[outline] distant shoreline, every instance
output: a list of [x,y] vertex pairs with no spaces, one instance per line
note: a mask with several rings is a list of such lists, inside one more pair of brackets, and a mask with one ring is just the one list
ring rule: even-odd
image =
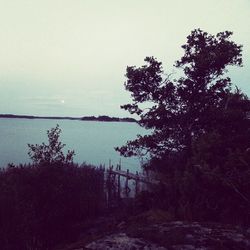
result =
[[97,116],[99,117],[91,116],[77,117],[73,117],[49,116],[40,116],[22,115],[4,114],[0,114],[0,118],[23,119],[41,119],[60,120],[71,120],[88,121],[92,121],[111,122],[136,122],[138,121],[133,118],[123,118],[104,116]]

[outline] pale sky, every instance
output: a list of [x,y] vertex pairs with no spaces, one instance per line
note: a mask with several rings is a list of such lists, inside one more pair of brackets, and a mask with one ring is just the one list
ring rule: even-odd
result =
[[250,96],[250,0],[153,0],[5,0],[0,0],[0,113],[39,115],[80,116],[91,115],[130,116],[127,112],[120,109],[120,105],[130,103],[130,95],[124,88],[126,65],[132,65],[141,66],[146,56],[156,56],[162,63],[167,72],[172,72],[174,63],[183,54],[180,46],[186,42],[186,38],[192,29],[199,28],[212,34],[227,30],[235,32],[231,40],[243,45],[243,68],[230,69],[230,76],[235,84]]

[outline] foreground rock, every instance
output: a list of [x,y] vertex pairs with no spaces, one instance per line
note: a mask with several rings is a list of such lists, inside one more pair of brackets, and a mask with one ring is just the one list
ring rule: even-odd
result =
[[213,224],[208,224],[204,225],[197,223],[186,223],[177,221],[177,222],[164,223],[152,225],[145,228],[139,228],[133,232],[114,234],[104,237],[96,241],[94,241],[86,245],[84,249],[127,249],[155,249],[159,250],[168,249],[184,250],[199,249],[233,249],[237,250],[244,249],[250,249],[250,242],[249,235],[245,232],[225,226]]
[[[65,250],[74,250],[95,249],[106,250],[123,249],[127,250],[131,249],[136,250],[150,250],[148,249],[162,250],[166,249],[173,250],[191,250],[195,249],[206,250],[229,249],[241,250],[250,249],[250,230],[246,230],[231,226],[214,223],[199,223],[195,222],[191,223],[178,221],[164,221],[166,218],[163,213],[159,216],[152,216],[153,212],[147,213],[149,214],[131,217],[126,221],[114,222],[116,223],[113,228],[109,226],[110,231],[102,232],[106,224],[97,228],[91,229],[91,232],[94,232],[94,237],[86,238],[88,234],[83,235],[81,240],[67,247],[63,248]],[[98,234],[98,229],[100,233]]]
[[130,237],[129,237],[124,233],[119,233],[121,234],[116,234],[109,236],[106,237],[97,241],[91,242],[92,243],[86,245],[84,249],[101,249],[105,250],[110,249],[110,250],[121,249],[151,249],[162,250],[166,249],[166,248],[158,246],[155,244],[145,241],[146,240]]

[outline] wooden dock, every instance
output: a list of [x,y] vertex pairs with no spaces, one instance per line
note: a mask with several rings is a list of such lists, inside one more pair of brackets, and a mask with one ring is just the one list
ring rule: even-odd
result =
[[144,183],[149,184],[159,184],[159,181],[155,180],[151,180],[146,176],[142,174],[137,173],[139,172],[133,173],[129,172],[128,168],[127,171],[122,170],[118,169],[109,169],[110,174],[113,174],[118,175],[124,177],[128,179],[130,179]]
[[128,168],[126,171],[125,171],[121,169],[121,164],[117,164],[116,168],[110,164],[109,168],[106,171],[106,182],[107,204],[111,204],[119,202],[122,198],[132,198],[136,196],[140,191],[145,190],[149,190],[152,185],[156,185],[160,183],[159,181],[155,180],[149,178],[149,176],[141,173],[136,172],[136,173],[129,172]]

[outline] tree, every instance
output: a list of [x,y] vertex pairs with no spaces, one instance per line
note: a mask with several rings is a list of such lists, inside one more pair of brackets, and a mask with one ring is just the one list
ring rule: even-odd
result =
[[233,133],[234,135],[244,132],[245,139],[244,148],[250,147],[250,133],[243,130],[250,126],[245,114],[250,110],[249,99],[238,91],[233,92],[231,88],[232,83],[230,78],[224,76],[227,71],[227,66],[242,66],[242,46],[237,44],[230,40],[231,32],[227,31],[219,33],[215,36],[207,33],[199,29],[195,29],[187,38],[186,44],[182,46],[184,53],[180,60],[176,61],[175,67],[179,69],[183,70],[183,76],[172,80],[169,75],[164,74],[161,61],[159,63],[155,57],[145,57],[146,64],[141,67],[127,66],[125,88],[131,92],[132,103],[120,106],[132,114],[136,114],[140,116],[139,124],[145,128],[151,130],[151,134],[143,136],[138,136],[135,140],[127,142],[127,144],[117,149],[122,155],[127,156],[146,154],[150,155],[152,160],[161,160],[165,159],[169,162],[172,157],[176,155],[185,161],[192,156],[192,145],[202,136],[209,133],[217,132],[227,136]]
[[69,149],[65,157],[63,150],[64,146],[65,148],[65,144],[63,144],[59,141],[60,133],[61,135],[61,130],[57,124],[56,127],[51,129],[47,131],[48,139],[48,144],[47,146],[44,142],[40,145],[36,144],[28,144],[29,150],[28,154],[35,164],[53,164],[57,163],[62,164],[69,164],[73,162],[74,151]]

